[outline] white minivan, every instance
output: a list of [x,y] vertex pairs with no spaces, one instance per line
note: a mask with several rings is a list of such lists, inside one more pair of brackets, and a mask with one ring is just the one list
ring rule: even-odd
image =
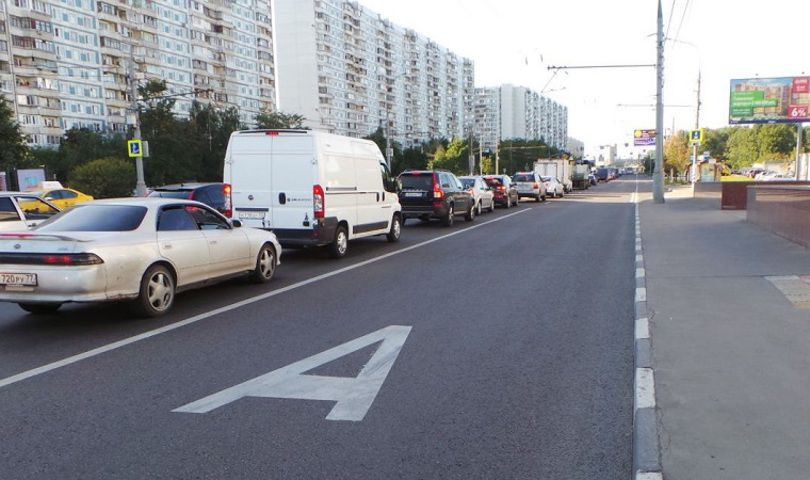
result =
[[342,257],[348,252],[348,240],[385,234],[390,242],[398,241],[401,233],[402,220],[395,179],[391,176],[380,150],[374,142],[316,131],[290,129],[286,130],[259,130],[234,132],[230,137],[224,164],[224,181],[230,192],[231,214],[246,226],[272,230],[283,246],[329,246],[333,257]]

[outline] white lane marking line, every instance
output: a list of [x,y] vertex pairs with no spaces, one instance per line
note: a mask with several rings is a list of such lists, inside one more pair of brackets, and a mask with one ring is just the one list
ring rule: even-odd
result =
[[[204,414],[245,397],[275,398],[326,401],[337,402],[325,419],[336,421],[362,421],[371,406],[395,362],[411,330],[411,326],[389,326],[265,374],[177,408],[172,412]],[[306,375],[306,372],[367,347],[382,341],[372,357],[356,377],[341,377]]]
[[654,374],[651,368],[636,368],[635,385],[635,409],[652,408],[656,406],[655,399]]
[[34,377],[68,365],[118,349],[123,347],[203,320],[230,311],[273,297],[370,264],[423,247],[436,242],[533,210],[530,208],[505,215],[501,217],[481,223],[438,237],[345,267],[269,292],[228,305],[152,330],[78,354],[32,369],[5,378],[0,381],[0,388]]
[[640,318],[636,320],[635,327],[635,339],[646,339],[650,338],[649,323],[648,319],[646,318]]
[[637,267],[635,276],[638,280],[638,278],[644,278],[645,276],[645,269],[643,268],[638,268]]
[[636,259],[635,261],[639,263],[643,262],[643,255],[636,255]]
[[637,472],[635,476],[635,480],[663,480],[663,475],[659,472]]
[[647,298],[646,289],[647,288],[641,287],[640,288],[636,288],[635,295],[635,301],[636,303],[641,302],[645,302]]

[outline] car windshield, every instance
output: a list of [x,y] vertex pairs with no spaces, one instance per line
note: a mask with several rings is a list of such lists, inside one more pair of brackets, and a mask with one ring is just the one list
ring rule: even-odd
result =
[[516,174],[514,177],[514,181],[519,182],[534,182],[535,180],[534,176],[530,174]]
[[433,187],[433,176],[430,174],[403,174],[400,178],[403,189],[416,190],[423,190],[430,191]]
[[81,205],[68,210],[64,211],[52,217],[35,228],[36,231],[45,232],[119,232],[132,231],[138,228],[142,222],[147,212],[147,208],[142,206],[116,205]]

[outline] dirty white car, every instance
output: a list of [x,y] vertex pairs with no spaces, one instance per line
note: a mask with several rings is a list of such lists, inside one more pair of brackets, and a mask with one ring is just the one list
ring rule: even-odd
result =
[[279,263],[281,248],[272,232],[242,227],[239,221],[230,221],[210,207],[194,201],[156,198],[134,198],[96,201],[79,205],[54,216],[28,232],[0,232],[0,301],[18,303],[24,310],[37,314],[55,312],[63,303],[132,300],[139,315],[154,317],[164,314],[172,307],[177,292],[203,286],[237,276],[248,275],[256,282],[271,281]]

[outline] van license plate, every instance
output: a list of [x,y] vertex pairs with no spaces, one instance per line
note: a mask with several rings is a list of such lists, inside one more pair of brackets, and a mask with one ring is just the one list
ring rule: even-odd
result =
[[266,212],[260,211],[239,211],[239,215],[240,219],[251,220],[261,220],[265,218]]
[[37,274],[27,273],[0,273],[0,285],[11,286],[37,286]]

